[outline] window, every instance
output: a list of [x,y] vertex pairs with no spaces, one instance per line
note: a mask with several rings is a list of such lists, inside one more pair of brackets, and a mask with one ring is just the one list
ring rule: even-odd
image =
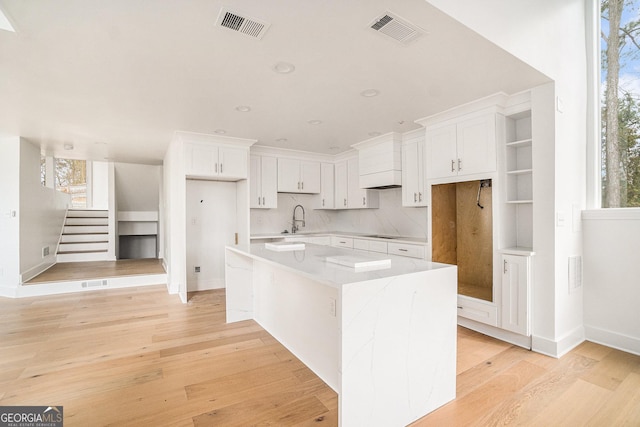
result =
[[84,160],[60,159],[55,159],[55,180],[56,190],[67,193],[71,195],[71,204],[73,208],[87,208],[87,162]]
[[600,46],[601,60],[601,159],[602,207],[608,208],[627,207],[640,207],[640,0],[601,0],[601,42]]

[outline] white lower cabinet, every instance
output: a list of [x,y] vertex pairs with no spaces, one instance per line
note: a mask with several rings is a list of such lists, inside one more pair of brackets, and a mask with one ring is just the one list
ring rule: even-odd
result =
[[493,326],[498,327],[497,307],[494,303],[458,294],[458,299],[457,312],[458,316],[464,317],[475,321]]
[[397,243],[389,242],[387,246],[388,250],[386,253],[401,256],[425,259],[426,255],[426,249],[424,245],[418,245],[403,243]]
[[527,256],[502,254],[502,265],[501,325],[502,329],[508,330],[526,336],[530,336],[530,293],[531,271],[531,257]]
[[331,236],[331,246],[347,248],[353,248],[354,243],[354,239],[352,238],[340,236]]
[[368,251],[372,252],[383,253],[388,253],[388,249],[387,242],[379,241],[375,240],[359,239],[353,239],[353,248],[355,249]]

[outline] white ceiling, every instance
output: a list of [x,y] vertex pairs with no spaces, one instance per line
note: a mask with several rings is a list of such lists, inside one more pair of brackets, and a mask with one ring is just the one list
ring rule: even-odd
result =
[[[333,154],[347,150],[351,144],[370,138],[372,132],[406,131],[417,128],[415,120],[497,92],[515,93],[548,81],[547,77],[458,23],[423,0],[306,0],[235,1],[195,0],[0,0],[0,6],[18,32],[0,31],[0,136],[19,135],[42,146],[44,151],[57,156],[159,164],[175,130],[210,133],[223,129],[227,136],[257,139],[263,145]],[[389,39],[368,27],[387,10],[424,29],[427,33],[406,46]],[[215,25],[222,6],[271,24],[262,41]],[[277,74],[272,67],[281,60],[296,65],[293,74]],[[360,92],[374,88],[381,93],[375,97],[362,97]],[[251,106],[251,112],[237,112],[236,106]],[[72,152],[63,150],[64,143],[74,145]],[[309,120],[322,120],[321,125],[310,125]]]

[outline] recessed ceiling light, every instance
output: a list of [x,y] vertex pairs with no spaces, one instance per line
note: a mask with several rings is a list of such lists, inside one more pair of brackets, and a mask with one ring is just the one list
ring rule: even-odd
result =
[[295,66],[292,64],[284,62],[278,62],[273,66],[273,70],[278,73],[283,74],[287,74],[291,73],[295,70]]
[[225,131],[227,130],[221,129],[217,129],[213,132],[216,134],[220,134],[220,135],[228,133]]
[[69,143],[65,143],[64,146],[64,150],[73,150],[74,148],[73,144]]
[[275,140],[277,141],[275,142],[283,143],[288,141],[288,139],[286,138],[279,138]]
[[319,125],[323,122],[320,120],[309,120],[308,123],[312,125]]
[[338,150],[341,148],[338,146],[331,146],[330,145],[329,150]]
[[380,136],[381,134],[380,132],[374,131],[373,132],[369,132],[368,135],[372,137]]
[[374,89],[368,89],[363,91],[359,94],[364,97],[374,97],[378,95],[379,95],[380,92],[378,90]]
[[247,106],[240,106],[236,107],[236,110],[240,112],[247,112],[251,111],[251,107]]

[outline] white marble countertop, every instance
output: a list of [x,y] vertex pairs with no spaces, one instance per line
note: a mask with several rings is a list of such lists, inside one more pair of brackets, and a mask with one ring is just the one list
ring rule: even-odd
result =
[[403,243],[421,244],[426,245],[428,240],[425,238],[400,236],[384,235],[384,237],[375,237],[373,233],[359,233],[347,232],[331,231],[329,232],[309,232],[287,233],[269,233],[251,234],[250,239],[254,241],[264,239],[271,239],[301,236],[299,237],[312,236],[336,236],[372,240],[392,242]]
[[[264,243],[254,243],[249,246],[226,246],[230,250],[257,259],[272,263],[333,287],[340,288],[345,284],[354,283],[411,274],[444,268],[455,268],[455,266],[418,259],[392,255],[306,243],[304,250],[288,251],[279,252],[266,249]],[[368,271],[366,269],[357,271],[353,268],[343,266],[326,261],[326,258],[341,255],[354,255],[367,259],[391,259],[390,268],[376,269]]]

